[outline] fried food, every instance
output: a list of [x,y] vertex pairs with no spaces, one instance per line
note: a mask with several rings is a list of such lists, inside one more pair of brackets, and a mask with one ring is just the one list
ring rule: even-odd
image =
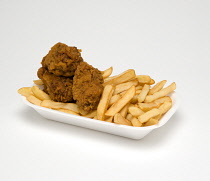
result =
[[119,75],[108,78],[106,80],[104,84],[104,86],[109,84],[113,84],[115,85],[126,82],[135,78],[136,76],[135,71],[133,69],[129,69],[120,74]]
[[45,100],[41,102],[41,106],[44,107],[45,107],[58,110],[60,109],[64,109],[72,111],[76,113],[79,113],[79,109],[77,105],[74,103],[69,103],[55,102],[51,100]]
[[176,84],[174,81],[173,83],[168,86],[169,87],[164,88],[157,92],[152,95],[150,95],[146,96],[145,101],[146,102],[151,102],[157,99],[165,96],[172,92],[176,89]]
[[128,113],[130,113],[133,117],[137,117],[145,113],[143,112],[145,111],[143,111],[137,107],[133,106],[130,106],[128,109]]
[[155,108],[139,116],[138,119],[141,123],[145,123],[146,122],[151,118],[152,118],[161,114],[161,111],[159,109]]
[[138,102],[143,102],[145,99],[149,91],[150,87],[148,84],[145,84],[142,90],[141,92],[140,90],[140,93],[137,99],[138,99]]
[[69,78],[61,76],[57,76],[53,74],[48,72],[47,70],[42,67],[42,68],[39,69],[37,73],[38,77],[43,81],[44,85],[44,91],[49,95],[52,100],[59,102],[73,102],[72,87],[73,82],[72,78]]
[[100,100],[100,98],[104,88],[102,84],[103,84],[103,78],[101,72],[97,69],[85,62],[81,62],[77,67],[77,68],[74,75],[73,82],[73,89],[72,87],[73,94],[73,98],[76,102],[76,103],[79,107],[80,108],[88,112],[97,109],[98,104]]
[[26,97],[27,100],[33,104],[40,106],[42,101],[33,95],[30,95]]
[[18,88],[18,93],[22,95],[23,96],[27,97],[31,95],[33,95],[33,93],[31,89],[31,87],[23,87],[19,89]]
[[117,101],[109,108],[105,114],[107,116],[113,116],[121,110],[126,104],[130,102],[130,101],[133,97],[135,94],[135,86],[133,85],[132,87],[128,89],[124,95],[123,94],[122,98]]
[[154,93],[159,91],[163,88],[167,81],[168,80],[164,80],[159,82],[149,91],[148,95],[149,94],[150,95],[154,94]]
[[104,79],[108,77],[112,74],[113,70],[113,67],[111,67],[105,70],[106,71],[101,71],[102,75],[102,76]]
[[38,87],[37,86],[33,86],[31,89],[33,93],[38,99],[43,100],[50,100],[50,98],[48,94],[47,94],[42,90]]
[[114,116],[114,123],[123,125],[132,126],[131,122],[123,117],[120,113],[116,113]]
[[144,84],[149,84],[151,80],[151,77],[147,75],[137,75],[136,78],[138,79],[139,83]]
[[113,70],[113,66],[103,71],[101,71],[84,62],[80,54],[81,50],[74,47],[70,47],[62,43],[56,43],[42,61],[42,67],[38,70],[37,74],[40,79],[33,82],[38,86],[28,87],[24,87],[18,90],[18,93],[26,97],[27,100],[33,104],[62,112],[113,123],[137,127],[148,126],[157,124],[164,114],[172,108],[172,100],[168,95],[176,89],[176,84],[175,82],[164,88],[166,80],[157,83],[156,85],[152,86],[156,82],[148,75],[136,75],[135,70],[133,69],[129,69],[115,76],[111,76]]
[[39,85],[43,85],[44,84],[42,80],[40,79],[36,80],[33,80],[34,84]]
[[143,126],[151,126],[157,124],[159,121],[156,119],[153,118],[149,119],[146,123],[145,122]]
[[114,86],[112,85],[107,85],[104,87],[104,91],[103,91],[101,99],[97,107],[97,119],[102,120],[106,119],[105,118],[105,113],[107,110],[111,96],[112,96],[114,90]]
[[142,123],[135,117],[134,116],[131,120],[132,125],[135,127],[141,127],[142,125]]
[[56,43],[51,49],[48,54],[44,57],[43,58],[41,64],[42,62],[42,67],[43,67],[49,71],[49,72],[54,74],[58,76],[62,76],[69,77],[73,76],[76,69],[79,63],[83,61],[83,59],[80,52],[77,48],[78,47],[72,47],[65,45],[67,44],[60,43]]
[[137,86],[138,85],[138,81],[139,80],[135,79],[134,80],[123,83],[116,85],[114,93],[113,92],[114,95],[120,93],[129,89],[132,85]]

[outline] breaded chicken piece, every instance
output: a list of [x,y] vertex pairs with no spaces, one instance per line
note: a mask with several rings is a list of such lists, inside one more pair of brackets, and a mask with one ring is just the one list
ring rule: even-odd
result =
[[54,74],[58,76],[62,76],[69,77],[73,76],[78,64],[83,61],[83,57],[82,59],[81,54],[79,51],[76,47],[70,47],[65,44],[61,43],[58,43],[54,45],[49,52],[42,60],[42,67],[46,68],[49,72]]
[[39,78],[43,81],[44,85],[44,91],[49,94],[50,98],[55,101],[60,102],[72,102],[73,100],[72,89],[72,85],[73,81],[72,78],[57,76],[53,74],[48,72],[47,70],[42,67],[38,70],[37,74]]
[[73,98],[76,102],[77,105],[83,110],[89,112],[96,109],[100,99],[103,89],[103,78],[101,72],[97,69],[85,62],[81,62],[77,67],[73,80],[73,89],[72,87],[73,94]]

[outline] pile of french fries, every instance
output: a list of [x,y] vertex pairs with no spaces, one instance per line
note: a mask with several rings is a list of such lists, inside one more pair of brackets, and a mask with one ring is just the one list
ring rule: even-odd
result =
[[175,82],[164,88],[167,81],[165,80],[161,81],[156,84],[154,80],[150,76],[146,75],[136,75],[135,71],[132,69],[127,70],[120,74],[115,76],[109,76],[113,73],[113,68],[111,67],[101,72],[104,79],[104,89],[99,103],[97,109],[89,113],[82,110],[74,103],[66,103],[56,102],[51,100],[48,94],[41,90],[38,86],[43,84],[42,80],[34,80],[34,82],[37,86],[20,88],[17,92],[24,96],[25,96],[28,101],[36,105],[56,110],[67,113],[85,117],[118,124],[137,127],[149,126],[157,124],[161,118],[172,106],[172,99],[168,95],[176,89],[176,85]]

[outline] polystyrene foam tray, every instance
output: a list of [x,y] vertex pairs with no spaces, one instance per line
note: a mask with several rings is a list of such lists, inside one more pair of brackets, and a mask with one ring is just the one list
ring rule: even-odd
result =
[[33,104],[27,101],[25,97],[23,95],[23,100],[25,104],[33,108],[34,109],[41,115],[47,119],[78,126],[95,130],[120,136],[121,136],[133,139],[141,139],[153,130],[159,128],[169,121],[169,120],[176,111],[179,105],[180,100],[179,99],[175,91],[169,95],[172,99],[173,103],[172,107],[161,119],[157,125],[154,125],[146,127],[135,127],[123,125],[116,124],[98,120],[87,118],[81,116],[73,115],[66,113],[39,106]]

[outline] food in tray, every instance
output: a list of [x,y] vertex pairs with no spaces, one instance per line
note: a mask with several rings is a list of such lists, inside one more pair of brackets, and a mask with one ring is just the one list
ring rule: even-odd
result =
[[[27,100],[33,104],[55,110],[67,113],[108,122],[118,124],[137,127],[149,126],[157,124],[161,118],[172,106],[172,99],[168,95],[176,89],[176,83],[174,82],[168,86],[164,87],[167,81],[165,80],[159,82],[155,85],[155,80],[148,75],[136,75],[135,70],[133,69],[129,69],[118,75],[112,76],[113,66],[103,71],[101,71],[84,61],[81,55],[81,50],[74,47],[70,47],[62,43],[56,43],[42,61],[42,66],[37,73],[39,80],[34,80],[35,86],[19,88],[18,93],[25,96]],[[43,89],[39,88],[43,85]]]

